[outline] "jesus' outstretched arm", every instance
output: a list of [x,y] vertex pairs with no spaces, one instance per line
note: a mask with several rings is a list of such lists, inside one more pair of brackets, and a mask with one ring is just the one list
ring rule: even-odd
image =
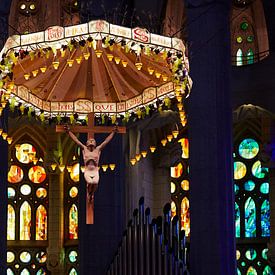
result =
[[116,132],[118,132],[118,130],[117,126],[115,126],[112,131],[107,137],[97,148],[100,150],[102,150],[111,140]]
[[65,130],[74,142],[78,145],[83,149],[86,147],[85,145],[81,143],[78,139],[70,130],[69,126],[67,125],[65,125],[64,128]]

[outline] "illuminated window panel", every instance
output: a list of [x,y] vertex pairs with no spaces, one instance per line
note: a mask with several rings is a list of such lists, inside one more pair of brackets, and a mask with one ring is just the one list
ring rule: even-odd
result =
[[236,65],[238,66],[242,66],[243,64],[243,53],[241,49],[238,49],[237,53],[236,54]]
[[189,189],[189,181],[187,180],[183,180],[181,183],[181,187],[184,191],[188,191]]
[[20,240],[30,240],[31,238],[31,207],[27,201],[26,201],[21,205],[20,210]]
[[36,213],[36,240],[47,240],[47,213],[46,208],[42,205],[41,205],[37,208]]
[[253,266],[250,266],[247,271],[246,275],[257,275],[258,274],[256,270]]
[[171,167],[171,177],[176,178],[178,178],[182,175],[183,171],[183,167],[182,163],[179,163],[177,166],[173,167]]
[[239,250],[236,250],[236,260],[239,260],[241,255]]
[[25,195],[26,196],[31,194],[31,189],[30,185],[26,184],[25,184],[21,186],[20,189],[21,194]]
[[72,170],[70,174],[70,178],[75,182],[79,182],[79,169],[80,171],[79,163],[75,164],[74,164],[72,168]]
[[74,250],[70,252],[69,255],[69,260],[71,263],[75,263],[77,261],[77,257],[78,255],[77,251],[74,251]]
[[7,270],[7,275],[14,275],[14,273],[9,267]]
[[255,186],[255,183],[251,180],[247,180],[249,181],[245,182],[244,187],[246,191],[250,191],[254,190]]
[[246,159],[253,159],[258,154],[259,150],[259,145],[254,139],[248,138],[242,141],[239,146],[239,152],[240,156]]
[[241,275],[241,273],[239,269],[237,267],[237,275]]
[[261,207],[261,232],[262,237],[269,237],[270,235],[270,205],[268,200],[264,200]]
[[255,249],[248,249],[245,253],[245,257],[249,260],[253,261],[257,256],[257,253]]
[[254,53],[252,49],[249,49],[247,53],[247,64],[253,64],[254,62]]
[[189,236],[190,232],[190,215],[189,202],[188,198],[184,197],[181,203],[181,229],[185,230],[185,235],[188,236]]
[[187,138],[183,138],[177,141],[181,144],[182,152],[182,158],[184,159],[188,159],[189,157],[189,142]]
[[263,273],[263,275],[273,275],[274,274],[270,266],[267,265],[264,270]]
[[15,254],[13,252],[9,251],[7,253],[7,263],[12,263],[15,259]]
[[240,210],[239,206],[235,201],[235,230],[236,238],[239,238],[240,236]]
[[237,161],[238,162],[234,162],[234,179],[237,180],[242,179],[246,174],[247,168],[246,170],[246,165],[244,163]]
[[267,260],[267,257],[268,249],[266,248],[262,250],[262,258],[266,260]]
[[17,183],[21,182],[24,176],[23,171],[19,166],[15,165],[11,165],[10,169],[8,173],[8,181],[11,183]]
[[36,196],[41,199],[48,197],[47,196],[47,190],[44,188],[38,188],[36,192]]
[[257,161],[253,164],[252,169],[252,173],[255,177],[260,179],[264,178],[267,174],[268,172],[268,168],[262,167],[261,162],[259,161]]
[[33,157],[34,159],[36,155],[36,150],[31,144],[25,143],[23,144],[21,144],[19,148],[16,151],[16,157],[20,163],[27,164],[33,161]]
[[170,190],[171,189],[170,191],[173,195],[174,191],[175,193],[176,187],[175,183],[171,182]]
[[23,252],[21,252],[19,257],[21,262],[24,263],[29,263],[31,260],[31,254],[29,252],[25,251]]
[[78,210],[76,205],[74,204],[73,204],[70,209],[69,214],[69,239],[78,239]]
[[12,205],[8,204],[8,209],[7,226],[7,240],[15,240],[15,211]]
[[35,183],[42,183],[46,178],[46,173],[44,168],[40,166],[34,166],[29,170],[28,174],[30,181],[31,181]]
[[174,201],[172,201],[171,204],[171,213],[172,219],[177,213],[176,212],[177,210],[176,205]]
[[16,193],[15,189],[11,187],[8,187],[8,198],[11,199],[15,197]]
[[45,263],[47,259],[47,253],[45,251],[41,251],[37,253],[36,252],[35,258],[38,263]]
[[20,275],[30,275],[30,273],[28,269],[26,268],[25,268],[21,271]]
[[69,195],[72,199],[73,198],[77,197],[78,193],[78,188],[76,187],[72,187],[69,191]]
[[269,192],[269,183],[265,182],[266,183],[262,183],[260,187],[260,192],[264,194],[268,194]]
[[78,275],[78,274],[75,268],[72,268],[70,271],[69,275]]
[[254,200],[250,197],[246,200],[245,205],[245,237],[256,237],[256,208]]
[[47,274],[44,268],[41,267],[37,272],[36,275],[47,275]]

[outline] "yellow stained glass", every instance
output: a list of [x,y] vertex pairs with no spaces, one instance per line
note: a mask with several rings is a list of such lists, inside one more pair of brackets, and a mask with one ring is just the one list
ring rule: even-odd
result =
[[188,191],[189,189],[189,181],[187,180],[183,180],[181,183],[181,187],[184,191]]
[[181,144],[182,150],[182,158],[184,159],[188,159],[189,157],[189,142],[187,138],[183,138],[177,141]]
[[46,198],[47,196],[47,190],[44,188],[38,188],[36,192],[36,196],[39,198]]
[[181,203],[181,229],[185,230],[185,235],[188,236],[189,236],[190,232],[190,216],[189,201],[187,197],[184,197]]
[[17,158],[19,162],[26,164],[27,164],[33,161],[33,157],[34,159],[36,155],[36,150],[31,144],[23,143],[25,144],[21,144],[19,148],[16,151],[16,158]]
[[31,208],[28,202],[26,201],[21,205],[20,210],[20,240],[30,240],[31,238]]
[[72,170],[70,173],[70,178],[75,182],[79,182],[79,172],[80,166],[79,168],[79,163],[77,163],[73,165]]
[[174,193],[176,189],[176,187],[175,183],[171,182],[171,188],[170,186],[171,190],[171,193]]
[[236,250],[236,259],[239,260],[241,255],[240,251],[238,250]]
[[46,173],[44,168],[40,166],[33,166],[33,167],[29,169],[28,175],[30,180],[35,183],[42,183],[46,178]]
[[7,253],[7,263],[12,263],[15,259],[15,254],[13,252],[9,251]]
[[10,169],[8,173],[8,181],[11,183],[16,183],[20,182],[23,178],[24,174],[23,175],[23,171],[19,166],[15,165],[11,165]]
[[75,198],[78,194],[78,188],[76,187],[72,187],[69,192],[69,194],[71,198]]
[[241,162],[237,161],[238,162],[234,162],[234,179],[237,180],[242,179],[246,174],[247,169],[246,168],[245,164]]
[[172,201],[171,204],[171,215],[172,219],[177,213],[176,212],[176,205],[174,201]]
[[20,258],[21,262],[26,263],[30,262],[31,258],[31,254],[29,252],[25,251],[24,251],[20,253]]
[[177,166],[173,167],[171,167],[171,177],[176,178],[178,178],[182,175],[183,171],[183,167],[182,163],[179,163]]
[[74,204],[73,204],[70,209],[69,214],[69,239],[78,239],[78,210],[76,205]]
[[12,205],[8,204],[8,209],[7,226],[7,240],[15,240],[15,211]]
[[46,208],[42,205],[41,205],[37,208],[36,213],[36,240],[47,240],[47,212]]

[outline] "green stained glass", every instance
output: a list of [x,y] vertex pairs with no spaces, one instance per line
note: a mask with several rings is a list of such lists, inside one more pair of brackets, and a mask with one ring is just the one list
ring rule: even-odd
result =
[[47,274],[44,268],[40,268],[37,272],[36,275],[46,275]]
[[16,193],[14,188],[8,187],[8,198],[14,198]]
[[252,191],[255,187],[255,183],[253,181],[249,180],[250,181],[245,182],[244,187],[246,191]]
[[237,275],[241,275],[241,273],[239,269],[237,267]]
[[273,275],[274,274],[270,266],[267,265],[264,270],[263,273],[263,275]]
[[246,265],[245,262],[242,262],[241,265],[242,266],[244,267]]
[[240,156],[246,159],[251,159],[255,157],[258,154],[259,150],[259,145],[254,139],[248,138],[242,141],[239,146],[239,152]]
[[21,271],[20,275],[30,275],[30,273],[28,269],[26,268],[25,268]]
[[267,260],[267,256],[268,250],[266,247],[264,250],[263,248],[262,254],[262,258],[266,260]]
[[237,195],[239,190],[239,186],[235,184],[234,187],[235,194]]
[[75,268],[72,268],[70,271],[69,275],[78,275],[77,270],[76,272]]
[[237,53],[236,54],[236,66],[242,66],[243,64],[243,53],[241,49],[238,49]]
[[269,183],[265,182],[266,183],[262,183],[260,187],[260,192],[264,194],[268,194],[269,192]]
[[235,230],[236,238],[239,238],[240,236],[240,210],[239,206],[235,201]]
[[256,237],[256,208],[254,200],[250,197],[246,200],[245,205],[245,237]]
[[270,235],[270,205],[268,200],[266,200],[262,203],[261,210],[261,225],[262,237],[269,237]]
[[269,170],[267,169],[269,168],[263,167],[262,166],[260,161],[257,161],[253,164],[252,169],[252,173],[255,177],[260,179],[264,178],[267,174]]
[[247,64],[253,64],[254,62],[254,54],[252,50],[253,49],[249,49],[247,53]]
[[252,43],[254,41],[254,37],[255,36],[251,35],[247,37],[247,42]]
[[14,273],[9,267],[7,270],[7,275],[14,275]]
[[246,175],[246,171],[247,171],[246,167],[244,163],[237,161],[239,162],[234,162],[234,179],[237,180],[241,179]]
[[239,43],[239,44],[243,42],[243,40],[241,36],[238,36],[236,39],[237,43]]
[[255,249],[251,248],[252,249],[248,249],[245,254],[245,255],[247,259],[252,261],[253,260],[256,258],[257,254]]
[[255,268],[251,266],[250,266],[247,271],[246,275],[257,275],[257,272]]
[[249,24],[245,21],[243,21],[240,26],[242,30],[247,30],[249,26]]
[[75,262],[77,261],[77,256],[78,256],[77,252],[73,250],[73,252],[72,250],[69,254],[69,258],[70,262],[74,263]]

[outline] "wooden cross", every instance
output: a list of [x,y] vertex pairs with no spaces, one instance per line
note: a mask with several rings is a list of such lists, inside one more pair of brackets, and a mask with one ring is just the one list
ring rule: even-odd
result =
[[[70,126],[70,130],[75,133],[87,133],[88,135],[88,139],[90,138],[94,138],[94,134],[97,133],[111,133],[114,128],[114,126],[95,126],[94,121],[94,113],[89,113],[88,116],[88,125],[86,126],[77,126],[79,125],[74,126]],[[86,195],[86,224],[93,224],[94,222],[94,200],[91,202],[88,200]],[[56,132],[65,132],[64,125],[56,125]],[[118,129],[117,133],[126,133],[126,127],[118,126],[117,129]],[[87,189],[86,192],[88,192]]]

